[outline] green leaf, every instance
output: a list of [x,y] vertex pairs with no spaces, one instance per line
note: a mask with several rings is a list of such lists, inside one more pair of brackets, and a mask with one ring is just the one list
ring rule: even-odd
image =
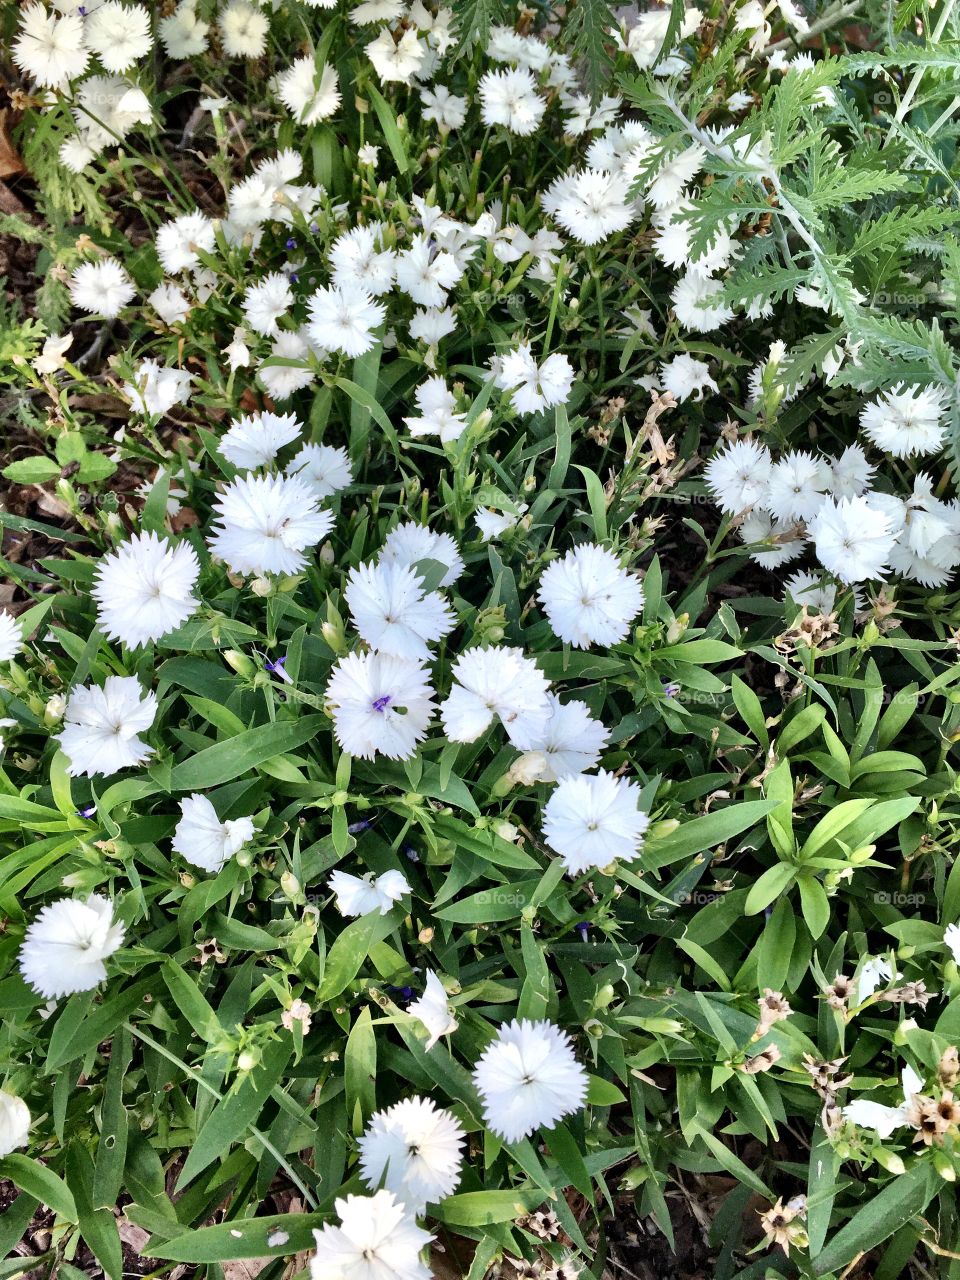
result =
[[62,1220],[72,1223],[78,1222],[77,1208],[73,1195],[64,1181],[48,1167],[22,1154],[11,1154],[0,1161],[0,1177],[6,1178],[28,1195],[33,1197],[52,1210]]
[[765,909],[791,885],[797,874],[797,868],[791,864],[779,862],[763,872],[750,888],[744,906],[745,915],[754,915]]
[[339,996],[353,980],[373,946],[387,937],[397,923],[397,911],[384,915],[373,912],[351,922],[336,938],[327,955],[323,981],[317,996],[318,1002],[323,1003]]
[[6,479],[19,484],[43,484],[61,475],[61,465],[54,460],[41,456],[21,460],[10,464],[3,469],[2,474]]
[[296,750],[329,728],[329,720],[323,715],[309,715],[295,721],[280,721],[247,730],[228,740],[212,745],[173,767],[168,786],[171,791],[203,791],[238,778],[269,759]]
[[816,941],[825,930],[830,918],[830,903],[825,890],[820,881],[814,875],[800,875],[797,880],[800,896],[803,915],[811,935]]
[[[213,1263],[250,1258],[282,1257],[314,1249],[313,1231],[329,1222],[329,1215],[318,1213],[288,1213],[245,1219],[228,1220],[214,1226],[204,1227],[177,1235],[166,1241],[150,1241],[150,1256],[164,1260],[192,1263]],[[279,1236],[275,1243],[269,1243],[272,1236]]]
[[447,1197],[441,1204],[437,1212],[438,1219],[448,1225],[476,1228],[501,1222],[512,1222],[523,1216],[542,1202],[544,1193],[540,1190],[517,1189],[508,1191],[489,1191],[467,1192]]
[[766,751],[769,745],[769,737],[765,724],[765,719],[760,701],[755,692],[734,674],[731,679],[731,690],[736,707],[748,728],[763,750]]
[[361,1115],[368,1118],[376,1109],[376,1090],[377,1052],[376,1039],[369,1008],[363,1008],[356,1020],[348,1037],[344,1054],[344,1080],[348,1117],[353,1115],[355,1106],[359,1104]]
[[649,836],[643,851],[643,866],[650,868],[659,868],[706,851],[726,842],[762,821],[778,804],[775,800],[741,802],[696,818],[663,837]]
[[922,1212],[943,1184],[930,1163],[923,1161],[916,1163],[903,1174],[897,1177],[872,1198],[834,1235],[821,1253],[812,1259],[814,1274],[823,1277],[839,1272],[857,1257],[873,1249]]
[[367,83],[365,91],[371,101],[383,131],[383,137],[392,155],[399,173],[405,174],[409,167],[405,149],[395,116],[390,106],[372,83]]

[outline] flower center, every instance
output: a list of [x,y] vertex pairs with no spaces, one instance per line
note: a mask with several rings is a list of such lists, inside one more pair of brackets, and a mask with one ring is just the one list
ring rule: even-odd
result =
[[372,702],[372,709],[379,713],[383,713],[391,702],[391,695],[382,695]]

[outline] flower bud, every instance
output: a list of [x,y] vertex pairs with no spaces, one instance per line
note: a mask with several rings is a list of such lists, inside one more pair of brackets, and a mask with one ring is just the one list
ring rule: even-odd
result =
[[250,584],[251,591],[255,596],[264,597],[271,595],[273,585],[269,578],[262,577],[255,577]]
[[245,1072],[252,1070],[259,1064],[261,1056],[259,1050],[255,1049],[248,1049],[241,1052],[237,1059],[237,1066],[238,1070]]
[[236,650],[224,650],[223,656],[232,669],[240,675],[247,678],[252,677],[256,670],[254,662],[246,655]]
[[66,698],[61,694],[54,694],[48,700],[44,709],[43,717],[45,725],[50,726],[60,722],[62,720],[66,707]]
[[939,1176],[945,1181],[951,1183],[955,1182],[957,1177],[955,1165],[953,1161],[945,1151],[941,1149],[935,1149],[933,1153],[933,1161],[934,1167]]
[[280,884],[283,891],[288,897],[292,898],[296,896],[300,893],[301,886],[297,877],[291,872],[287,871],[282,874],[280,880]]
[[898,1154],[878,1145],[872,1153],[878,1164],[888,1172],[898,1176],[905,1172],[905,1166],[903,1160]]

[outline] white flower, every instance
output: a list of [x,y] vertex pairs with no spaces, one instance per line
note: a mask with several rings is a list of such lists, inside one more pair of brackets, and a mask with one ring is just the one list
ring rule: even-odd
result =
[[688,185],[701,171],[705,157],[705,150],[698,144],[694,144],[663,163],[659,171],[652,179],[647,191],[647,197],[656,209],[664,209],[677,203]]
[[318,69],[313,56],[304,56],[297,59],[283,72],[276,77],[276,93],[295,120],[307,126],[331,117],[340,106],[341,98],[337,73],[333,68],[324,63]]
[[481,106],[481,117],[485,125],[503,125],[511,132],[521,136],[528,136],[535,132],[546,109],[546,101],[537,93],[537,83],[528,69],[511,69],[485,72],[479,83],[478,90]]
[[895,534],[891,517],[865,496],[836,501],[826,497],[808,526],[818,558],[825,568],[847,584],[884,576],[894,546]]
[[451,674],[454,683],[448,698],[441,708],[441,717],[445,734],[451,742],[474,742],[492,724],[495,717],[500,719],[512,744],[520,751],[530,750],[543,733],[551,714],[547,680],[532,659],[525,657],[520,648],[500,647],[474,647],[461,654],[453,664]]
[[617,859],[629,862],[638,856],[650,820],[638,807],[641,792],[637,784],[601,769],[597,775],[584,774],[562,778],[548,800],[543,813],[543,834],[546,842],[562,859],[569,874],[577,876],[592,868],[604,868]]
[[235,574],[298,574],[306,565],[305,548],[318,544],[333,525],[333,514],[320,510],[311,488],[301,478],[247,473],[238,477],[227,486],[214,505],[219,523],[209,541],[211,551],[225,562]]
[[0,1158],[6,1157],[17,1149],[27,1145],[31,1120],[30,1110],[24,1101],[6,1090],[0,1089]]
[[501,359],[496,385],[503,390],[511,390],[513,403],[518,412],[531,413],[565,403],[569,397],[574,377],[573,369],[565,354],[555,353],[549,356],[539,366],[532,354],[529,342],[521,342],[517,348],[510,351]]
[[159,417],[168,412],[176,404],[185,404],[189,400],[192,376],[188,371],[159,365],[156,360],[146,359],[141,361],[136,371],[134,382],[125,383],[122,388],[130,401],[133,412],[149,417]]
[[369,872],[362,878],[339,871],[334,871],[327,882],[330,889],[335,895],[337,908],[343,916],[358,917],[378,911],[385,916],[404,894],[411,892],[411,887],[400,871],[391,869],[374,879]]
[[407,1006],[407,1012],[422,1023],[426,1029],[429,1037],[425,1046],[426,1051],[430,1051],[437,1043],[442,1036],[451,1034],[456,1031],[458,1025],[448,1002],[446,991],[437,975],[432,970],[426,973],[424,994]]
[[366,143],[357,149],[357,159],[360,164],[374,169],[377,165],[380,149],[379,147],[369,143]]
[[309,1263],[311,1280],[430,1280],[431,1272],[420,1260],[420,1252],[434,1237],[418,1227],[405,1206],[388,1191],[382,1190],[369,1197],[350,1195],[334,1202],[340,1221],[339,1227],[328,1224],[314,1234],[318,1251]]
[[422,578],[410,567],[398,564],[368,564],[350,570],[344,595],[355,625],[361,637],[372,650],[401,658],[427,661],[431,656],[427,641],[439,641],[456,626],[456,617],[438,591],[424,592]]
[[101,315],[106,319],[115,319],[136,294],[135,286],[121,264],[115,258],[107,258],[94,262],[83,263],[73,271],[69,284],[71,300],[75,306],[88,313]]
[[404,417],[404,422],[414,439],[436,433],[444,444],[457,440],[466,428],[466,415],[456,411],[456,399],[447,387],[444,378],[435,375],[416,388],[415,395],[419,416]]
[[588,648],[592,644],[608,646],[621,642],[627,635],[630,623],[643,606],[643,588],[637,576],[622,569],[616,556],[599,545],[583,543],[568,551],[563,558],[548,565],[541,577],[538,594],[554,633],[562,640],[579,648]]
[[15,617],[6,610],[0,610],[0,663],[12,661],[19,653],[23,646],[23,636],[21,628]]
[[239,327],[234,330],[232,342],[225,348],[224,354],[231,369],[241,368],[249,365],[251,360],[251,354],[245,340],[249,337],[245,328]]
[[84,26],[82,17],[74,12],[60,16],[47,13],[43,4],[35,3],[27,6],[20,14],[20,28],[12,49],[13,59],[17,66],[40,86],[57,89],[66,86],[69,81],[83,73],[90,58],[84,44]]
[[491,541],[497,539],[505,532],[515,527],[528,509],[527,504],[519,503],[516,513],[496,510],[492,508],[478,508],[475,515],[476,523],[484,541]]
[[448,308],[429,308],[416,311],[409,325],[410,338],[425,342],[431,346],[436,346],[442,339],[455,331],[456,327],[453,309]]
[[902,975],[896,972],[887,958],[880,956],[867,956],[860,970],[858,979],[856,1001],[858,1005],[862,1003],[883,983],[889,983],[899,979]]
[[923,1081],[916,1071],[909,1064],[901,1071],[901,1082],[903,1093],[903,1101],[901,1105],[894,1108],[865,1099],[857,1099],[842,1108],[843,1117],[860,1127],[874,1130],[881,1140],[889,1138],[895,1129],[906,1126],[909,1122],[908,1116],[913,1097],[922,1091]]
[[415,1096],[403,1100],[387,1110],[375,1113],[358,1143],[361,1176],[368,1187],[375,1188],[382,1185],[414,1214],[423,1214],[428,1203],[436,1204],[455,1192],[459,1180],[465,1134],[457,1119],[448,1111],[438,1108],[430,1098]]
[[182,815],[174,831],[172,847],[191,864],[211,873],[219,872],[227,860],[238,852],[253,839],[255,832],[254,821],[250,816],[221,822],[211,801],[201,794],[193,794],[180,801]]
[[[88,76],[76,89],[73,113],[80,135],[79,143],[92,153],[112,145],[125,136],[138,124],[151,122],[153,115],[150,101],[142,90],[130,84],[129,80],[116,76],[95,76]],[[75,164],[65,152],[66,143],[61,149],[61,158],[76,170],[82,169],[89,160],[79,164],[80,156],[74,156]]]
[[769,472],[767,492],[764,504],[771,513],[780,520],[811,519],[819,509],[825,492],[831,485],[831,473],[825,460],[799,450],[785,453],[773,464]]
[[307,484],[319,499],[325,499],[346,488],[352,483],[353,477],[350,459],[345,449],[325,445],[305,444],[287,465],[286,474],[297,476]]
[[553,694],[548,693],[551,714],[541,734],[535,735],[532,750],[543,755],[543,764],[537,771],[537,780],[552,783],[565,776],[577,775],[596,766],[609,738],[609,730],[591,715],[588,706],[582,701],[572,700],[564,704]]
[[361,2],[350,9],[349,20],[354,25],[359,26],[393,22],[404,13],[405,7],[403,0],[361,0]]
[[321,288],[309,299],[309,314],[308,335],[318,346],[328,351],[339,351],[350,357],[357,357],[372,349],[376,341],[373,332],[385,319],[386,308],[363,289],[353,284]]
[[683,352],[668,363],[662,363],[660,367],[660,381],[663,390],[673,396],[679,403],[691,397],[702,401],[706,388],[718,393],[719,389],[709,372],[709,365]]
[[199,211],[188,214],[184,214],[161,226],[156,233],[156,249],[162,265],[169,274],[176,274],[186,269],[191,269],[201,266],[199,252],[212,253],[215,246],[215,231],[213,222]]
[[425,526],[410,522],[396,527],[390,531],[382,546],[379,559],[381,564],[397,564],[415,567],[421,561],[432,560],[444,566],[446,571],[437,585],[441,587],[453,586],[463,571],[464,564],[456,544],[448,534],[435,532]]
[[394,283],[396,254],[391,250],[383,250],[380,243],[384,224],[376,222],[371,224],[359,225],[338,236],[331,247],[329,255],[333,284],[337,286],[357,287],[376,297],[388,293]]
[[[653,10],[638,14],[636,23],[628,32],[624,29],[614,33],[621,48],[632,56],[640,70],[653,69],[669,31],[671,19],[671,10]],[[696,7],[684,8],[679,26],[674,37],[677,42],[686,39],[698,29],[703,16]],[[669,57],[662,60],[656,67],[656,74],[664,74],[664,63],[674,61]]]
[[181,0],[172,14],[160,20],[158,28],[161,42],[170,58],[181,60],[201,54],[206,50],[208,42],[209,24],[201,20],[196,13],[196,0]]
[[45,998],[54,999],[95,988],[107,976],[104,961],[121,946],[125,932],[124,925],[113,920],[113,902],[105,896],[93,893],[87,900],[61,899],[44,907],[28,928],[18,958],[19,968],[26,983]]
[[165,324],[172,325],[179,323],[186,319],[191,308],[189,301],[183,291],[171,282],[165,282],[152,291],[147,300]]
[[281,272],[272,272],[262,280],[247,287],[244,294],[243,311],[246,322],[255,332],[267,336],[274,336],[279,332],[278,320],[286,314],[295,299],[288,277]]
[[467,99],[453,95],[446,86],[438,85],[431,89],[421,89],[422,114],[424,119],[435,122],[443,132],[462,127],[466,119]]
[[[285,400],[296,391],[311,384],[315,378],[314,371],[309,366],[310,347],[300,333],[288,330],[281,330],[274,339],[268,360],[257,368],[257,376],[270,395],[276,400]],[[272,360],[301,362],[297,364],[271,364]]]
[[273,462],[281,449],[299,437],[304,428],[294,414],[279,415],[267,411],[244,416],[237,420],[220,439],[219,449],[223,456],[238,469],[250,471],[267,466]]
[[765,500],[772,462],[769,450],[756,439],[734,441],[713,457],[704,470],[704,475],[707,485],[721,509],[730,514],[737,514],[750,507]]
[[335,665],[326,689],[326,699],[332,710],[336,737],[343,749],[360,758],[372,759],[379,753],[394,759],[409,759],[416,753],[416,744],[424,738],[433,713],[433,691],[428,682],[426,669],[420,664],[387,654],[347,654]]
[[153,46],[149,12],[140,3],[128,6],[116,0],[102,0],[87,17],[84,28],[84,39],[87,46],[98,58],[103,68],[112,73],[122,73],[147,54]]
[[261,56],[266,47],[266,40],[269,29],[269,18],[261,9],[245,0],[231,0],[228,4],[220,10],[218,21],[224,53],[231,57],[255,58]]
[[376,39],[366,46],[366,52],[383,83],[394,82],[408,84],[421,69],[426,53],[425,47],[421,42],[415,29],[407,29],[397,42],[389,29],[384,28]]
[[708,332],[728,322],[733,316],[733,310],[719,299],[723,286],[721,281],[712,279],[692,270],[688,270],[687,274],[678,281],[670,295],[675,316],[680,324],[694,332]]
[[[806,571],[798,571],[785,581],[785,599],[791,600],[796,606],[806,606],[811,614],[827,615],[835,611],[837,597],[837,587],[834,583],[824,580],[820,575]],[[857,608],[862,607],[857,596]]]
[[463,271],[451,253],[436,249],[427,235],[419,234],[413,237],[409,248],[399,253],[396,258],[396,280],[398,288],[407,293],[416,304],[428,307],[440,307],[444,305],[447,293],[462,277]]
[[834,498],[847,498],[861,496],[869,487],[876,468],[868,462],[861,446],[854,444],[847,447],[838,458],[828,457],[826,461],[831,471],[831,491]]
[[109,676],[102,687],[93,685],[71,689],[64,714],[64,729],[56,737],[69,761],[68,773],[72,776],[110,775],[124,768],[139,765],[152,755],[153,749],[138,737],[153,724],[157,710],[157,697],[151,690],[145,694],[137,677]]
[[941,387],[913,385],[907,389],[900,383],[882,394],[877,401],[864,407],[860,416],[861,428],[875,445],[898,458],[936,453],[941,450],[946,431],[943,421],[946,403],[946,391]]
[[960,925],[953,923],[945,928],[943,941],[950,951],[955,962],[960,966]]
[[750,549],[750,557],[764,568],[774,569],[802,554],[807,542],[801,527],[791,520],[783,521],[775,520],[768,512],[760,508],[754,508],[742,521],[738,530],[741,539]]
[[98,607],[98,624],[105,635],[133,648],[158,640],[181,625],[200,606],[194,592],[199,573],[199,564],[193,547],[186,540],[174,545],[152,532],[134,535],[99,563],[91,593]]
[[580,1109],[586,1103],[587,1073],[576,1060],[570,1038],[551,1022],[515,1021],[500,1029],[498,1037],[482,1054],[473,1073],[474,1084],[482,1100],[485,1124],[499,1137],[510,1143],[518,1142],[539,1128],[553,1128],[561,1118]]
[[51,334],[45,338],[44,345],[40,353],[31,363],[35,371],[42,376],[46,377],[56,372],[65,366],[65,354],[72,344],[75,337],[71,332],[63,335]]
[[557,178],[540,197],[543,208],[571,235],[583,245],[600,244],[614,234],[625,229],[640,213],[641,203],[629,198],[630,180],[626,175],[587,168],[581,171],[571,170]]

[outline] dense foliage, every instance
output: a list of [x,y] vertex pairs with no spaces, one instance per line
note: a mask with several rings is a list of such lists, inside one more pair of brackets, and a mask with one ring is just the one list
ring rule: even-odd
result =
[[[952,3],[799,7],[791,0],[611,13],[602,0],[510,11],[497,0],[467,0],[455,12],[418,1],[41,5],[2,8],[18,213],[0,213],[0,232],[33,251],[34,290],[9,289],[0,331],[0,389],[5,425],[0,808],[0,1176],[20,1192],[0,1216],[1,1274],[123,1275],[133,1247],[163,1276],[183,1262],[214,1278],[253,1258],[265,1276],[413,1278],[430,1273],[613,1277],[647,1262],[622,1250],[624,1220],[675,1249],[683,1214],[696,1223],[711,1276],[958,1275],[960,924],[955,743],[960,740],[958,418],[957,24]],[[14,1251],[39,1213],[47,1229],[40,1257]]]

